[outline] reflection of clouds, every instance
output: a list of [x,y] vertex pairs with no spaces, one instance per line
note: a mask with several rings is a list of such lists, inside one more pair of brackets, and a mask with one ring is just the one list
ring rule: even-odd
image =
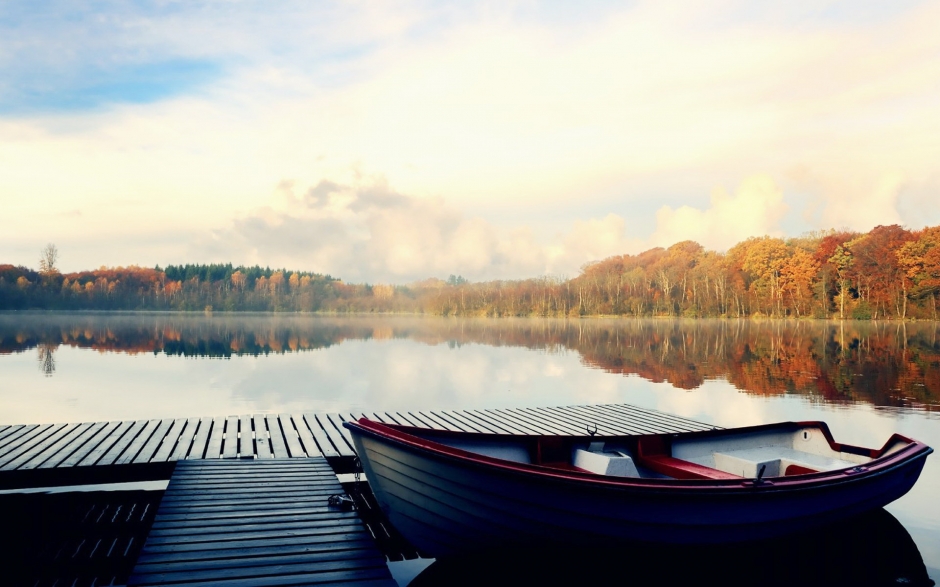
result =
[[665,389],[660,393],[656,408],[662,411],[715,424],[724,427],[733,427],[759,424],[768,422],[766,411],[767,400],[738,392],[726,382],[710,380],[705,382],[701,387],[692,392],[673,388]]

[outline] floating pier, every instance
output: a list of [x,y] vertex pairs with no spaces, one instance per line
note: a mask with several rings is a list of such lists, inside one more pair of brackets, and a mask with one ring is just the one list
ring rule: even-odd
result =
[[[148,519],[137,520],[136,534],[93,534],[76,523],[66,545],[71,558],[64,567],[57,554],[29,584],[38,586],[70,584],[75,587],[94,586],[129,576],[128,585],[259,586],[339,583],[359,585],[395,585],[385,561],[413,558],[418,555],[385,520],[365,482],[342,485],[336,474],[356,472],[357,457],[344,422],[365,417],[383,422],[445,430],[510,434],[584,435],[595,430],[598,435],[635,435],[710,430],[713,425],[626,404],[560,407],[325,414],[309,413],[60,424],[0,425],[0,490],[137,481],[170,481],[164,494],[149,491],[160,504],[150,528]],[[357,510],[349,511],[329,505],[330,495],[351,495]],[[107,549],[108,557],[86,561],[83,546],[88,545],[91,558]],[[135,511],[131,506],[121,509],[106,503],[101,511]],[[145,535],[146,540],[136,561],[132,560]]]
[[161,502],[150,532],[128,582],[128,586],[215,585],[245,585],[258,586],[315,585],[342,582],[356,585],[395,586],[384,557],[354,511],[339,509],[328,504],[329,496],[345,492],[324,457],[286,460],[189,460],[178,464]]
[[668,414],[625,404],[608,404],[559,407],[319,414],[315,413],[142,420],[132,421],[0,426],[0,489],[61,485],[169,479],[176,462],[185,460],[249,458],[268,459],[325,458],[337,473],[350,472],[355,453],[343,422],[365,417],[383,422],[439,429],[510,434],[552,434],[581,435],[596,426],[599,434],[644,434],[709,430],[715,426]]

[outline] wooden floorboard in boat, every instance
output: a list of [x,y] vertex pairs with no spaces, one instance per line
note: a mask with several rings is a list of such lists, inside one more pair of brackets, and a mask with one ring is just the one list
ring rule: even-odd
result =
[[319,458],[351,460],[355,455],[350,435],[342,423],[365,416],[384,422],[454,431],[512,434],[552,434],[583,435],[596,424],[600,434],[632,434],[671,433],[712,429],[710,425],[677,416],[625,404],[526,408],[368,412],[336,414],[279,414],[127,421],[28,425],[4,423],[0,429],[0,487],[7,473],[39,469],[50,471],[72,468],[151,464],[203,459],[222,460],[247,457],[265,460]]
[[[345,493],[324,457],[289,458],[244,460],[206,459],[179,461],[169,483],[149,534],[128,582],[128,586],[150,586],[186,584],[271,586],[344,582],[351,584],[396,585],[380,552],[356,513],[328,506],[329,495]],[[277,488],[276,500],[264,500],[266,488]],[[304,497],[295,501],[291,494]]]

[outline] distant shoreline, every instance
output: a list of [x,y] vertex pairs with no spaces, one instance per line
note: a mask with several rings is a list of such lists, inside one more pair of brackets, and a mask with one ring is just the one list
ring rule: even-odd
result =
[[892,318],[866,319],[830,317],[826,318],[785,316],[781,317],[765,316],[704,316],[700,317],[655,315],[601,314],[571,316],[535,315],[504,315],[500,316],[451,314],[446,315],[417,312],[382,312],[290,311],[214,310],[210,312],[190,310],[110,310],[88,309],[63,310],[29,309],[19,310],[0,309],[0,316],[37,315],[69,315],[114,316],[156,315],[203,317],[255,316],[274,317],[308,316],[313,317],[409,317],[450,320],[471,319],[502,320],[525,319],[560,320],[569,321],[606,319],[611,320],[667,320],[694,322],[721,321],[775,322],[842,323],[887,323],[891,324],[912,323],[940,323],[939,319],[909,317],[904,319]]

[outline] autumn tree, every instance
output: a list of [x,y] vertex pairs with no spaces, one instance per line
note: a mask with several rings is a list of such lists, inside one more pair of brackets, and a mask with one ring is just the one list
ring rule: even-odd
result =
[[741,267],[755,277],[750,287],[756,294],[759,300],[764,300],[769,313],[775,315],[782,313],[782,299],[781,274],[789,256],[789,250],[783,239],[767,237],[755,237],[745,241],[744,255]]
[[899,248],[896,254],[899,266],[903,269],[907,286],[911,288],[911,293],[920,298],[930,297],[933,317],[937,319],[937,294],[940,289],[940,227],[929,227],[914,235],[914,240],[908,241]]
[[46,276],[50,276],[59,273],[57,266],[58,257],[59,255],[57,247],[52,243],[48,243],[41,251],[39,263],[40,269],[40,273]]
[[897,317],[903,319],[907,312],[907,285],[905,279],[905,272],[898,259],[898,252],[901,247],[915,238],[911,232],[897,225],[878,226],[847,244],[853,257],[852,276],[856,284],[856,290],[865,303],[875,308],[874,315],[887,315],[889,306],[893,308]]
[[812,285],[816,278],[819,268],[819,263],[804,249],[800,248],[795,250],[783,263],[780,273],[782,290],[789,296],[790,304],[798,317],[805,314],[812,295]]
[[844,319],[845,315],[845,303],[848,293],[850,284],[849,277],[853,262],[854,261],[848,247],[839,245],[833,254],[828,260],[829,264],[834,267],[837,277],[840,314],[840,319]]

